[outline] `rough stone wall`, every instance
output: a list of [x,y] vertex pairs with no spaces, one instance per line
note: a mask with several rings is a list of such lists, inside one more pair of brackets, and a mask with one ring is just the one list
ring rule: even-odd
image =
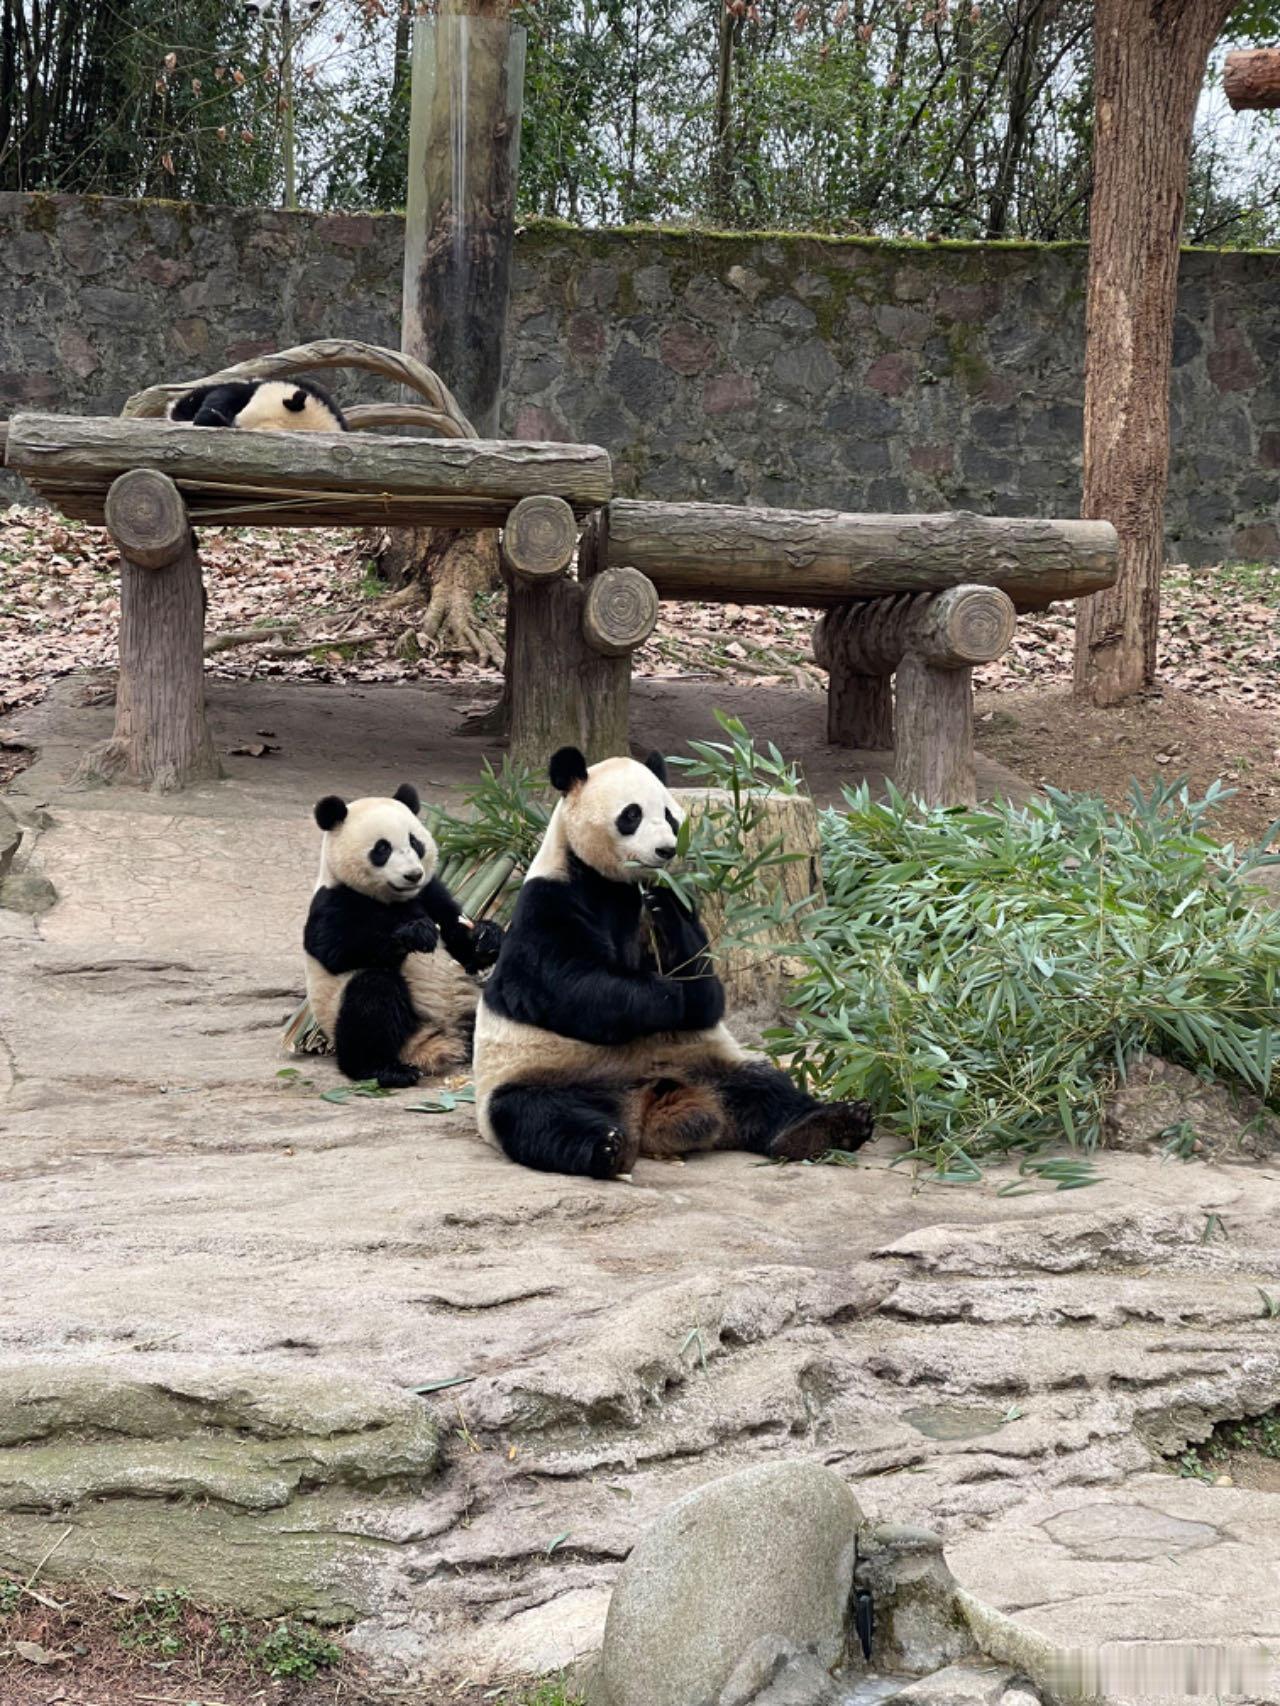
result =
[[[504,429],[523,437],[590,439],[613,452],[620,491],[651,496],[885,510],[967,508],[996,513],[1075,514],[1079,501],[1085,251],[1077,246],[907,244],[652,231],[587,232],[536,224],[518,236]],[[0,413],[26,408],[114,413],[131,390],[324,334],[395,344],[398,335],[402,223],[392,215],[333,215],[11,195],[0,196]],[[1280,557],[1280,253],[1185,253],[1174,352],[1170,553],[1197,562]],[[342,383],[342,395],[375,395],[377,385]]]

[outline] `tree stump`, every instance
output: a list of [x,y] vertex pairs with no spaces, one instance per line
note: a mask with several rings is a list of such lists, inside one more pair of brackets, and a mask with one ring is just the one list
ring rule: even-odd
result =
[[114,737],[84,755],[77,777],[83,781],[126,779],[165,792],[222,775],[205,717],[203,658],[204,596],[199,562],[185,505],[173,481],[158,472],[140,469],[121,474],[111,485],[105,504],[106,523],[121,553],[121,609]]
[[559,576],[571,564],[577,543],[578,525],[571,506],[562,498],[546,495],[523,497],[509,513],[502,535],[502,562],[509,573],[530,582]]
[[911,594],[841,605],[822,615],[813,633],[814,660],[829,673],[827,737],[830,744],[872,751],[891,751],[894,744],[893,707],[891,677],[902,656],[901,623],[913,601]]
[[723,889],[700,894],[700,914],[727,997],[728,1015],[745,1008],[778,1010],[786,982],[804,969],[801,963],[781,950],[795,943],[801,927],[799,915],[778,926],[763,921],[735,929],[734,915],[752,907],[788,908],[800,902],[824,903],[817,808],[809,796],[752,790],[743,793],[740,819],[730,790],[676,789],[674,793],[693,821],[696,831],[721,841],[740,827],[746,860],[757,858],[769,849],[792,856],[785,863],[766,860],[740,890],[730,881]]

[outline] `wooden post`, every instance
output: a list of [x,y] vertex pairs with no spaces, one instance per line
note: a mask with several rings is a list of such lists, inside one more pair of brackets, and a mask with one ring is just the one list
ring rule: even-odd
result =
[[891,751],[894,745],[893,704],[891,677],[902,657],[902,624],[914,600],[908,595],[840,605],[825,613],[814,628],[813,643],[815,662],[829,673],[827,736],[829,744],[871,751]]
[[584,585],[565,576],[532,582],[518,574],[510,576],[507,635],[507,694],[510,705],[510,751],[513,761],[540,771],[557,747],[571,743],[583,750],[590,762],[627,753],[631,654],[648,636],[656,622],[657,599],[652,587],[636,570],[614,570],[594,578]]
[[897,741],[896,779],[901,792],[930,806],[972,805],[976,798],[972,718],[972,665],[998,657],[1008,647],[1014,631],[1015,613],[1011,599],[997,588],[959,586],[931,598],[914,600],[902,623],[903,656],[896,673]]
[[106,523],[121,553],[121,614],[114,737],[85,755],[78,779],[110,781],[123,777],[163,792],[222,775],[205,717],[203,666],[204,597],[200,568],[186,508],[174,482],[159,472],[140,469],[121,474],[112,484],[105,503]]

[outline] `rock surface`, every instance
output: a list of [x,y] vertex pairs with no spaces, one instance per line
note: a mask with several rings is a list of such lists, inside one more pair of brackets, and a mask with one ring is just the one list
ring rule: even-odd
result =
[[0,909],[32,916],[42,915],[56,905],[58,897],[52,882],[39,872],[29,871],[13,872],[0,879]]
[[0,799],[0,880],[4,879],[10,871],[17,853],[22,836],[22,830],[14,814],[4,802]]
[[[213,1555],[219,1595],[252,1601],[264,1572],[304,1606],[333,1566],[361,1648],[440,1699],[452,1683],[563,1667],[598,1651],[610,1589],[636,1539],[679,1497],[737,1469],[792,1460],[827,1466],[853,1488],[871,1523],[936,1529],[952,1550],[1051,1501],[1113,1494],[1225,1418],[1259,1414],[1280,1402],[1280,1333],[1258,1294],[1280,1289],[1280,1169],[1265,1158],[1178,1164],[1131,1152],[1100,1156],[1101,1183],[1086,1191],[999,1197],[993,1184],[965,1192],[914,1177],[881,1142],[850,1168],[760,1167],[743,1154],[638,1166],[633,1187],[523,1172],[476,1140],[467,1116],[410,1112],[417,1094],[331,1104],[319,1094],[340,1082],[329,1059],[284,1060],[278,1036],[302,986],[297,941],[317,859],[310,804],[325,791],[383,791],[411,775],[435,798],[474,774],[483,751],[451,737],[464,696],[210,684],[219,747],[275,730],[280,762],[230,758],[231,780],[160,801],[128,790],[66,791],[80,748],[106,732],[110,708],[71,709],[56,696],[24,720],[43,757],[19,779],[28,799],[57,805],[39,855],[62,900],[45,916],[0,915],[0,1371],[55,1383],[44,1408],[0,1391],[0,1463],[86,1428],[96,1448],[139,1439],[137,1460],[95,1456],[91,1484],[64,1466],[56,1480],[74,1507],[0,1514],[0,1564],[29,1573],[66,1527],[78,1529],[46,1564],[46,1579],[81,1572],[83,1525],[108,1518],[115,1580],[155,1582],[160,1557],[171,1579],[207,1593]],[[344,1463],[312,1491],[284,1460],[258,1461],[243,1505],[166,1501],[176,1475],[213,1477],[209,1459],[176,1462],[170,1393],[237,1392],[237,1414],[273,1418],[279,1393],[291,1392],[288,1416],[252,1432],[254,1454],[294,1437],[310,1470],[316,1442],[344,1436]],[[421,1400],[439,1430],[439,1468],[422,1441],[403,1481],[385,1479],[392,1425],[343,1422],[331,1394],[417,1407],[411,1389],[450,1380]],[[1248,1611],[1255,1553],[1219,1546],[1220,1594]],[[678,749],[671,711],[638,693],[635,730],[645,744]],[[831,794],[846,760],[819,752],[810,773]],[[103,1368],[128,1378],[132,1398],[99,1383]],[[217,1448],[231,1431],[213,1418],[199,1424]]]
[[[842,1478],[815,1463],[763,1464],[714,1481],[681,1498],[640,1538],[618,1577],[610,1605],[599,1666],[589,1694],[590,1706],[723,1706],[745,1706],[776,1681],[787,1660],[807,1656],[824,1672],[844,1657],[860,1508]],[[760,1644],[773,1642],[777,1650],[762,1654]]]
[[1197,1684],[1184,1692],[1274,1701],[1280,1690],[1280,1495],[1206,1486],[1198,1480],[1144,1474],[1117,1489],[1074,1488],[1024,1506],[1015,1520],[954,1543],[947,1552],[973,1627],[985,1650],[1020,1665],[1047,1690],[1097,1692],[1108,1700],[1133,1694],[1176,1695],[1188,1680]]

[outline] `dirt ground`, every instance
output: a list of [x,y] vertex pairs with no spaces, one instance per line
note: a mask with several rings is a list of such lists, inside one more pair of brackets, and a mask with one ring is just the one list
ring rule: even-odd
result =
[[1010,768],[1032,785],[1101,794],[1111,805],[1122,805],[1134,780],[1145,790],[1185,776],[1193,795],[1203,795],[1216,779],[1235,792],[1216,812],[1213,825],[1220,839],[1255,842],[1280,815],[1280,716],[1174,688],[1152,693],[1122,706],[1099,709],[1074,699],[1066,687],[1045,690],[981,691],[975,699],[975,738],[978,751]]

